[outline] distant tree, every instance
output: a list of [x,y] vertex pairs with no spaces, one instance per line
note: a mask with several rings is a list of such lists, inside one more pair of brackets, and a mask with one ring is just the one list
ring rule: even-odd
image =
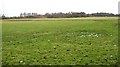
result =
[[2,18],[5,18],[5,15],[3,13]]
[[7,18],[3,13],[2,18],[3,19],[7,19]]
[[24,17],[22,13],[20,13],[20,17]]
[[115,17],[119,16],[111,13],[106,13],[102,12],[98,13],[97,11],[97,13],[87,14],[84,12],[72,12],[64,13],[60,12],[58,13],[47,13],[43,15],[35,13],[24,13],[26,12],[22,13],[21,12],[20,17],[36,18],[38,17],[39,18],[46,18],[44,17],[49,18],[67,18],[80,17]]
[[23,16],[26,17],[26,13],[24,11]]

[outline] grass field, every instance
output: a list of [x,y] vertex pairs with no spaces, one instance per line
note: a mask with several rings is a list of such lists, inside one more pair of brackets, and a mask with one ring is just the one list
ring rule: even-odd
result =
[[2,26],[3,25],[2,31],[3,39],[3,52],[2,56],[3,60],[2,59],[3,65],[11,65],[13,65],[11,64],[18,65],[29,65],[27,64],[34,65],[110,65],[115,64],[117,63],[118,55],[118,22],[117,18],[108,18],[102,17],[104,18],[40,18],[32,19],[28,18],[24,19],[19,19],[3,20]]

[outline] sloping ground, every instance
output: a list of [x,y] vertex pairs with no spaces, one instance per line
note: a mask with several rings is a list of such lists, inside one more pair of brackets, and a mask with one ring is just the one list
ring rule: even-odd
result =
[[97,64],[104,65],[108,65],[115,64],[117,63],[118,55],[118,25],[117,18],[64,18],[52,18],[54,19],[46,18],[42,18],[31,19],[29,18],[30,21],[26,21],[29,19],[24,19],[24,20],[18,21],[18,19],[4,20],[3,21],[3,56],[3,65],[9,64],[8,65],[14,64],[27,65],[25,64],[36,65],[62,65],[71,65],[69,64],[76,65],[99,65]]

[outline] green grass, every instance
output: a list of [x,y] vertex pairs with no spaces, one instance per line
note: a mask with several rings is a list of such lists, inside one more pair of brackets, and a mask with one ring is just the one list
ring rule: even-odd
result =
[[28,18],[24,19],[19,19],[3,20],[3,29],[2,33],[3,37],[3,53],[2,55],[3,59],[2,61],[3,65],[13,65],[11,64],[18,65],[28,65],[26,64],[35,65],[87,65],[85,64],[92,65],[109,65],[116,64],[118,59],[118,25],[117,18],[52,18],[39,18],[33,19]]

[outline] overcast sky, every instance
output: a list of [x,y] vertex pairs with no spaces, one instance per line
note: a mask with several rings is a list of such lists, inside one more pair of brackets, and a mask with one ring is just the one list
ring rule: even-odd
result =
[[7,16],[19,16],[20,13],[27,12],[34,12],[42,14],[45,14],[46,12],[50,13],[59,12],[64,12],[64,13],[73,11],[74,12],[80,12],[82,11],[88,13],[104,12],[114,13],[117,14],[118,12],[118,1],[120,0],[0,0],[0,13],[3,13]]

